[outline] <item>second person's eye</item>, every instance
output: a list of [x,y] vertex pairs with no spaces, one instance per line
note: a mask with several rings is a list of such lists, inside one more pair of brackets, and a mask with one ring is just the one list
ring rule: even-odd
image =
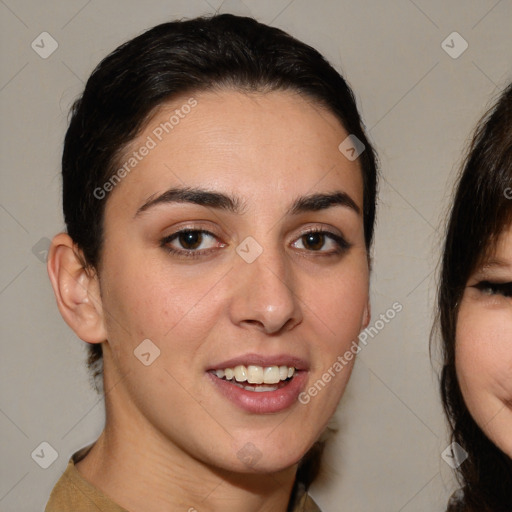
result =
[[500,282],[482,281],[473,286],[486,295],[501,295],[507,297],[512,297],[512,282]]

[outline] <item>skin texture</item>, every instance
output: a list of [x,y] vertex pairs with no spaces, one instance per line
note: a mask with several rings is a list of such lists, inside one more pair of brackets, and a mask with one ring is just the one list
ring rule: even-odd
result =
[[[509,285],[506,289],[495,288],[492,283],[510,283],[512,279],[512,230],[509,228],[502,233],[498,240],[495,252],[470,278],[462,299],[457,323],[456,346],[456,369],[464,399],[472,416],[485,433],[503,452],[512,458],[512,299]],[[490,282],[491,286],[485,283]]]
[[[99,275],[84,270],[67,234],[55,236],[49,259],[49,272],[63,317],[84,341],[103,344],[107,419],[105,430],[88,456],[76,466],[83,476],[124,507],[132,511],[186,510],[193,506],[199,511],[285,511],[299,460],[321,434],[341,398],[351,372],[353,361],[306,405],[297,402],[283,412],[258,415],[242,410],[220,394],[205,371],[213,364],[251,352],[271,356],[285,353],[307,361],[307,390],[346,351],[369,321],[368,289],[369,280],[368,257],[364,242],[362,175],[357,161],[350,162],[337,148],[348,135],[336,118],[313,102],[292,92],[246,93],[225,91],[194,94],[197,104],[108,195],[104,223],[105,235]],[[188,203],[159,204],[136,215],[138,208],[168,189],[181,186],[196,187],[237,196],[244,207],[242,214]],[[184,227],[211,231],[216,236],[203,238],[199,250],[207,251],[195,259],[168,253],[161,240]],[[360,211],[337,205],[321,210],[289,215],[288,208],[299,196],[335,192],[347,193]],[[125,154],[139,148],[158,125],[189,97],[177,99],[158,111]],[[309,245],[302,235],[313,227],[343,236],[350,246],[336,253],[337,243],[329,238]],[[143,339],[150,339],[162,352],[150,366],[144,366],[133,354]],[[236,247],[249,235],[264,249],[261,255],[250,265],[237,254]],[[236,454],[250,442],[260,454],[255,465],[248,465]],[[177,238],[166,246],[185,250]]]

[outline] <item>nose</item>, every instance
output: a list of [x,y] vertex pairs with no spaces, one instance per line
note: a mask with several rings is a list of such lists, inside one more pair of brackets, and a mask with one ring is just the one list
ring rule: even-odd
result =
[[302,304],[297,293],[297,284],[290,265],[286,260],[286,255],[277,250],[265,249],[257,259],[249,263],[238,257],[234,269],[234,283],[230,306],[230,314],[232,322],[240,326],[256,328],[267,334],[277,334],[291,329],[302,321]]

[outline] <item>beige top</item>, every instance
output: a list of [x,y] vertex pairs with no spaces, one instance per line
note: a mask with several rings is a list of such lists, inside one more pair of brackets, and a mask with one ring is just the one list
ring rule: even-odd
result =
[[[128,512],[83,478],[76,468],[75,463],[85,456],[90,447],[86,447],[73,455],[70,460],[65,471],[52,490],[50,497],[44,512]],[[321,512],[319,508],[308,494],[304,492],[298,498],[298,503],[292,512]]]

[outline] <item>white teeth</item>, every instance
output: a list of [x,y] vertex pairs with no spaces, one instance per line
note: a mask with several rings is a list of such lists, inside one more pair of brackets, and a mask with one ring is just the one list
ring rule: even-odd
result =
[[233,382],[233,384],[239,387],[248,391],[255,392],[263,392],[274,391],[278,389],[278,386],[273,386],[265,385],[263,384],[256,387],[252,386],[244,386],[240,383],[236,382]]
[[280,376],[279,369],[276,365],[271,367],[266,367],[263,372],[263,382],[267,384],[275,384],[279,382],[280,382]]
[[246,386],[243,388],[246,390],[257,392],[263,392],[274,391],[278,389],[278,387],[276,386],[270,386],[262,385],[255,388],[253,388]]
[[247,381],[252,384],[262,384],[263,382],[263,369],[261,366],[249,365],[247,368]]
[[[218,369],[213,371],[218,378],[229,380],[234,380],[238,383],[248,382],[250,384],[255,384],[262,385],[259,390],[266,391],[277,389],[275,386],[265,386],[262,384],[277,384],[280,382],[292,377],[295,373],[295,368],[284,365],[278,366],[272,366],[264,367],[256,365],[238,365],[233,368]],[[245,389],[253,390],[253,387],[245,387]]]
[[234,368],[234,376],[237,382],[243,382],[247,380],[247,372],[246,367],[242,365],[239,365]]

